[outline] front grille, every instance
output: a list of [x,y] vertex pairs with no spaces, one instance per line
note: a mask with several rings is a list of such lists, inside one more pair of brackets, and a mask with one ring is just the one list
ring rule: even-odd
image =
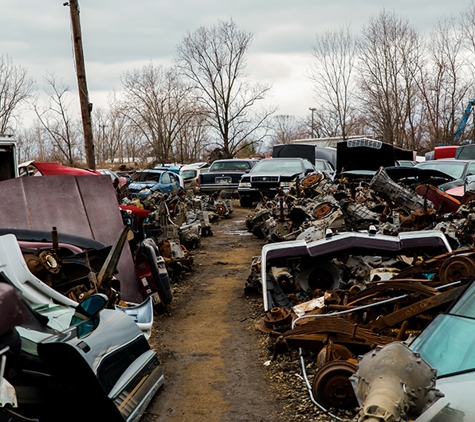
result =
[[253,182],[264,183],[272,183],[279,182],[279,176],[255,176],[251,178],[252,183]]

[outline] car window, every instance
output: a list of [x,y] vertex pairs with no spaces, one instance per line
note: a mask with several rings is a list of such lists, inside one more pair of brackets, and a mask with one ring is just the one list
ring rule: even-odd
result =
[[462,178],[464,170],[466,164],[462,162],[456,162],[455,160],[452,162],[439,162],[435,159],[434,162],[426,162],[422,164],[417,165],[417,167],[427,169],[431,169],[438,170],[447,174],[451,176],[456,179]]
[[[304,165],[306,170],[314,171],[315,170],[315,166],[309,161],[305,159],[304,161],[303,159]],[[321,162],[323,166],[322,170],[323,170],[327,167],[325,167],[325,163],[326,162],[322,161]]]
[[437,375],[440,376],[450,374],[475,368],[475,338],[466,334],[475,332],[475,283],[472,283],[465,293],[449,312],[449,316],[444,314],[437,316],[435,320],[416,338],[410,349],[420,353],[423,358],[432,366],[437,368]]
[[238,161],[234,162],[230,161],[228,162],[216,162],[212,164],[211,170],[214,171],[245,171],[249,169],[250,169],[250,163],[248,162],[242,161]]
[[272,160],[264,160],[255,165],[252,172],[262,172],[277,173],[281,172],[285,173],[289,172],[290,173],[298,173],[302,172],[301,162],[296,160],[288,161],[280,160],[276,161]]
[[326,169],[325,164],[323,161],[316,161],[315,164],[315,168],[318,170],[324,170]]
[[154,182],[158,183],[160,179],[160,177],[162,173],[158,172],[140,171],[133,174],[133,181],[142,182]]
[[467,333],[473,333],[475,330],[475,320],[451,315],[439,315],[424,331],[414,343],[411,349],[419,353],[429,364],[437,369],[437,375],[439,376],[456,373],[462,371],[475,368],[475,340],[472,336],[467,338]]
[[168,173],[164,173],[162,176],[161,181],[161,183],[166,184],[172,183],[171,182],[170,174]]
[[468,168],[467,175],[475,175],[475,163],[471,163]]
[[181,175],[184,179],[188,179],[195,178],[197,175],[198,171],[196,170],[190,169],[192,170],[187,170],[183,171],[180,173]]
[[132,177],[132,179],[133,181],[142,182],[146,180],[146,176],[144,172],[135,172]]

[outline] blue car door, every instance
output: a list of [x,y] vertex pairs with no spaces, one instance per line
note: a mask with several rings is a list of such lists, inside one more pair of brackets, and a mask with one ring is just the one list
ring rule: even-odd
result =
[[161,177],[161,178],[160,182],[161,186],[160,190],[164,193],[169,192],[175,192],[178,190],[178,186],[177,182],[178,178],[172,173],[168,172],[164,172]]

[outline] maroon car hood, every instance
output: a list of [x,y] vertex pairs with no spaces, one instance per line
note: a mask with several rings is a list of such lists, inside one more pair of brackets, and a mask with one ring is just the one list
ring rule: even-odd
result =
[[[56,227],[58,232],[90,238],[108,245],[113,245],[124,226],[117,199],[116,193],[109,176],[101,176],[95,178],[71,176],[23,177],[7,180],[0,182],[0,197],[5,198],[0,203],[0,227],[9,228],[51,231],[52,227]],[[122,300],[139,303],[143,301],[140,292],[131,251],[126,244],[119,260],[117,278],[121,281]]]
[[65,166],[55,162],[41,162],[33,161],[28,165],[33,165],[40,171],[43,176],[62,175],[80,176],[84,175],[88,176],[95,175],[99,175],[100,173],[92,170],[88,170],[77,168]]

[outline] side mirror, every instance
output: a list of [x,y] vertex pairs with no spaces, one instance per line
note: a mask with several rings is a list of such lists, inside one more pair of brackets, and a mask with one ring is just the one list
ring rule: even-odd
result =
[[109,299],[105,294],[94,294],[86,299],[77,306],[74,314],[70,322],[70,326],[77,326],[77,333],[79,338],[81,338],[92,332],[97,327],[99,322],[98,317],[99,312],[105,307]]

